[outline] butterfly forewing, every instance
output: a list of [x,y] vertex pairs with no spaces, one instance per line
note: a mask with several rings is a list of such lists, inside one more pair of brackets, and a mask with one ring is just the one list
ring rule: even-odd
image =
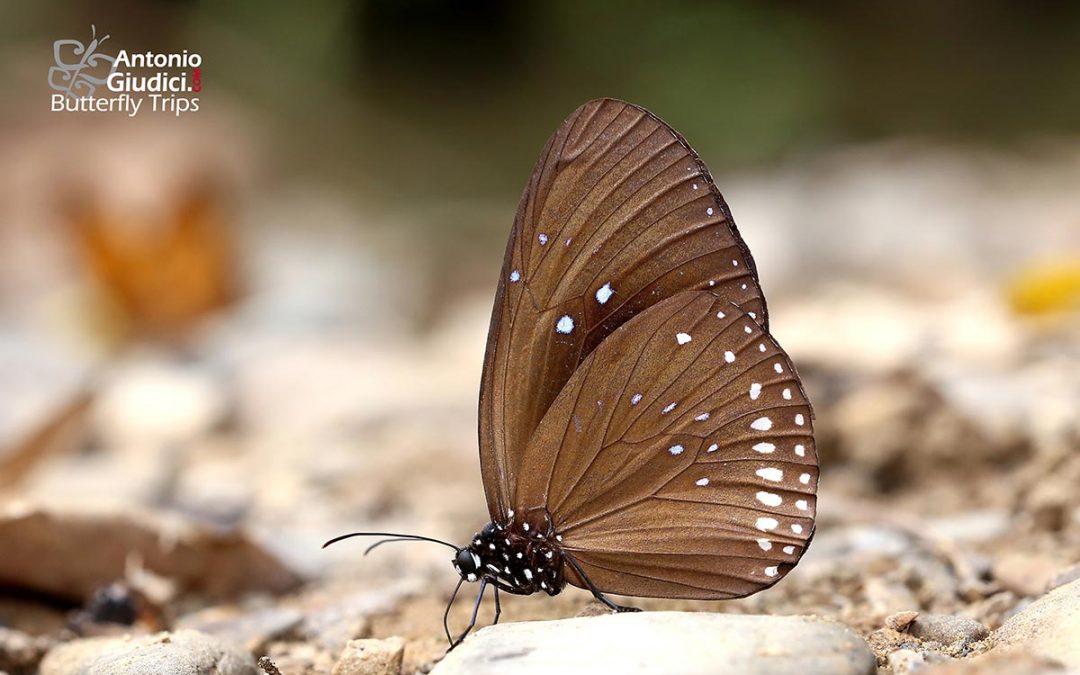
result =
[[682,137],[645,109],[606,98],[584,104],[565,121],[547,143],[521,200],[507,249],[490,328],[480,399],[481,464],[492,518],[504,519],[525,447],[549,407],[585,357],[628,320],[661,301],[688,290],[709,290],[722,301],[736,303],[767,327],[766,309],[753,261],[704,165]]
[[616,330],[587,357],[551,406],[529,444],[519,470],[512,508],[526,514],[546,507],[566,548],[594,582],[604,592],[663,597],[722,598],[742,596],[774,583],[796,564],[813,532],[818,471],[810,408],[792,364],[777,344],[745,311],[708,291],[686,291],[656,304]]

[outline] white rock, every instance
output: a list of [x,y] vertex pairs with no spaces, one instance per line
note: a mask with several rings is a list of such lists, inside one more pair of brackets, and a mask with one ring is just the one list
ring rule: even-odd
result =
[[712,675],[727,673],[743,675],[765,675],[795,673],[802,675],[874,674],[876,659],[862,639],[844,626],[812,617],[786,616],[762,616],[672,612],[645,612],[574,618],[556,621],[501,624],[480,630],[452,652],[432,670],[433,675],[452,675],[584,673]]
[[213,673],[217,675],[257,675],[258,671],[251,656],[213,637],[194,631],[178,631],[174,633],[162,633],[136,638],[92,638],[78,640],[56,647],[47,654],[40,667],[41,675],[79,675],[93,673],[108,673],[112,675],[143,675],[151,672],[157,675],[189,675],[195,673]]
[[1080,669],[1080,581],[1078,580],[1059,587],[1037,599],[1020,612],[1007,620],[994,634],[997,649],[1024,644],[1027,650],[1038,656],[1056,660],[1072,669]]

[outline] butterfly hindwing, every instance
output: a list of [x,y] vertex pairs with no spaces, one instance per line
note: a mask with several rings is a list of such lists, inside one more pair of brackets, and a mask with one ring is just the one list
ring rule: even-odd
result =
[[767,327],[766,309],[752,257],[736,230],[727,207],[702,162],[679,134],[643,108],[606,98],[587,103],[574,112],[548,141],[523,195],[508,244],[491,322],[481,388],[479,425],[481,464],[491,517],[504,520],[525,448],[548,408],[586,356],[628,320],[660,302],[686,290],[709,290],[722,301],[737,303]]
[[[593,582],[605,592],[643,596],[715,599],[743,596],[776,582],[799,560],[813,532],[818,471],[810,408],[792,364],[777,343],[745,311],[708,291],[684,291],[653,306],[613,332],[581,365],[551,406],[529,444],[519,470],[512,506],[524,514],[546,509],[562,538],[562,547],[580,563]],[[584,585],[571,571],[570,581]]]

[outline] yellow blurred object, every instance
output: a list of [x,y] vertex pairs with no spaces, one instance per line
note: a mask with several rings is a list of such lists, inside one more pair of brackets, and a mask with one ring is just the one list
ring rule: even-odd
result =
[[124,338],[167,339],[181,336],[204,316],[229,304],[236,296],[236,276],[231,233],[218,200],[209,189],[190,192],[167,207],[163,219],[143,220],[114,216],[91,205],[79,204],[70,214],[77,246],[92,278],[106,297],[105,317],[112,328]]
[[1013,311],[1025,315],[1044,315],[1080,309],[1080,257],[1074,260],[1037,263],[1021,271],[1008,285],[1008,298]]

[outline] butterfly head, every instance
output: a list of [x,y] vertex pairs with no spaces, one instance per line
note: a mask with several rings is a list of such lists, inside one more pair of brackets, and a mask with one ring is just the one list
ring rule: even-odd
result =
[[476,582],[479,578],[481,562],[480,557],[469,547],[465,547],[458,550],[453,560],[454,567],[463,580],[471,582]]

